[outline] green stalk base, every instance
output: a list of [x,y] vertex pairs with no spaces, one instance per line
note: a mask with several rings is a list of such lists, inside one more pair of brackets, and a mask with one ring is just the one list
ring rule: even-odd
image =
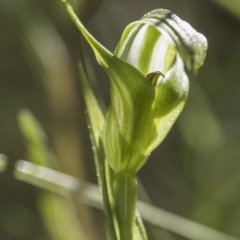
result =
[[137,187],[135,175],[128,173],[121,173],[117,176],[116,187],[116,193],[115,204],[116,214],[119,226],[120,238],[120,240],[133,240],[134,232],[135,213],[136,211],[136,185]]

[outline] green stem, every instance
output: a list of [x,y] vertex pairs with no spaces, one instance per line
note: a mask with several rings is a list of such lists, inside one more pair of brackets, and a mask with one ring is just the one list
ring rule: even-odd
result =
[[128,173],[123,172],[118,175],[116,183],[115,205],[117,220],[118,220],[120,236],[120,240],[133,240],[134,232],[135,210],[136,212],[136,179],[134,174]]

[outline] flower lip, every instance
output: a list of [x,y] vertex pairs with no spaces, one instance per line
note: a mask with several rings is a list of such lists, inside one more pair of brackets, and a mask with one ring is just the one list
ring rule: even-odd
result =
[[[147,77],[154,86],[157,86],[158,83],[162,81],[165,76],[162,72],[158,71],[154,71],[156,72],[152,72],[147,75]],[[160,80],[159,79],[160,76],[164,77]]]

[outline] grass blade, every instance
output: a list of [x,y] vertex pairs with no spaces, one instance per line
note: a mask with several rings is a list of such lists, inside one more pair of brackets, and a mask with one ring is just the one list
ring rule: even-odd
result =
[[[48,191],[42,191],[39,195],[38,203],[42,218],[49,233],[54,240],[66,240],[87,239],[79,223],[75,214],[71,200],[64,197],[60,196],[55,193]],[[44,132],[42,128],[33,115],[28,110],[22,110],[19,115],[19,124],[23,134],[26,140],[28,151],[29,158],[33,163],[47,167],[57,169],[59,169],[58,165],[54,156],[50,149],[48,149],[47,144],[47,139]],[[64,196],[69,196],[66,192]]]
[[[35,185],[44,189],[52,191],[58,194],[64,195],[68,193],[78,196],[78,200],[97,208],[102,209],[102,199],[98,187],[93,184],[81,181],[71,176],[22,160],[18,160],[15,166],[15,173],[19,180]],[[153,206],[142,201],[138,201],[138,208],[143,219],[147,222],[157,227],[165,229],[188,239],[195,240],[239,240],[239,239],[228,235],[193,221]]]

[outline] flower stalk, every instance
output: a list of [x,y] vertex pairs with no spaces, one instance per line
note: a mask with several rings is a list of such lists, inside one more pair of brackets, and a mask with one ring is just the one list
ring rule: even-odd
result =
[[120,238],[118,239],[123,240],[132,240],[134,235],[135,214],[136,208],[136,191],[137,193],[136,184],[136,180],[135,175],[134,175],[127,173],[120,173],[115,180],[116,182],[116,194],[115,192],[116,204],[115,206],[116,210],[116,214],[119,226]]

